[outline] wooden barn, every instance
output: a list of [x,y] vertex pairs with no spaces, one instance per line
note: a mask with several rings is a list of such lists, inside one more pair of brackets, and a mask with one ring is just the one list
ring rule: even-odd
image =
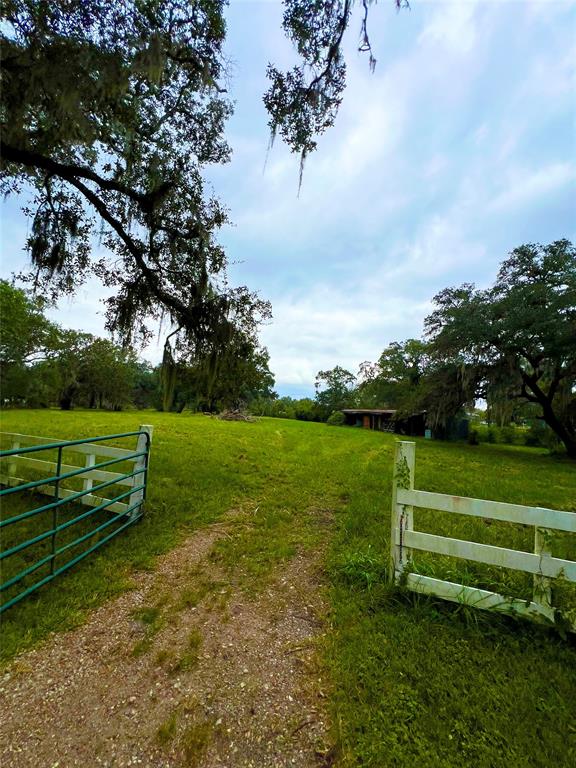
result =
[[424,412],[401,418],[396,417],[397,411],[393,409],[363,409],[343,409],[346,425],[361,427],[380,431],[384,431],[413,436],[424,436],[425,432],[425,419],[426,415]]

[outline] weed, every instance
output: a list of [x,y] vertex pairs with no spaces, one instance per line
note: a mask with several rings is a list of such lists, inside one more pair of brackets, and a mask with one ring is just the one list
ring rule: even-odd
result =
[[145,653],[150,649],[154,637],[165,624],[165,620],[162,614],[159,606],[145,606],[137,609],[132,612],[132,616],[143,625],[144,631],[144,635],[132,648],[131,655],[137,657]]
[[174,739],[177,730],[178,718],[178,712],[174,711],[169,716],[159,727],[156,734],[156,741],[161,746],[165,746]]
[[199,659],[199,650],[202,644],[202,635],[198,630],[194,629],[189,635],[184,649],[179,656],[174,649],[160,649],[156,655],[155,660],[157,665],[162,667],[170,674],[177,674],[181,672],[190,670],[197,666]]
[[334,563],[332,569],[336,577],[348,584],[370,589],[378,582],[386,582],[388,578],[388,569],[386,560],[382,555],[375,552],[371,544],[364,550],[356,550],[344,553],[342,557]]
[[186,671],[195,667],[198,663],[199,658],[198,656],[199,650],[202,644],[202,634],[196,629],[190,633],[185,649],[172,670],[174,672]]
[[202,721],[193,723],[184,729],[180,738],[180,742],[186,762],[187,768],[197,768],[200,764],[202,759],[211,740],[213,732],[213,725],[211,721]]

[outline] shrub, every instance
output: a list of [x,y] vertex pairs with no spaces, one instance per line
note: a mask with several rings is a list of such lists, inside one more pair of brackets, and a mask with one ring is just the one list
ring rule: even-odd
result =
[[500,433],[502,442],[505,444],[514,444],[516,431],[513,426],[506,426],[501,428]]
[[479,440],[478,431],[474,428],[469,431],[468,438],[468,444],[471,445],[479,445]]
[[334,411],[328,418],[326,424],[334,426],[341,426],[345,423],[345,418],[344,414],[340,411]]

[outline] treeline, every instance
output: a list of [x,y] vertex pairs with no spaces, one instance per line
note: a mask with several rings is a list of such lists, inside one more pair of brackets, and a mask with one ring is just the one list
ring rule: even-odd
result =
[[[545,246],[529,244],[516,248],[502,264],[492,287],[477,290],[472,283],[445,289],[434,297],[434,311],[425,319],[423,338],[390,343],[376,362],[362,362],[357,376],[340,366],[317,374],[315,400],[292,405],[296,418],[338,419],[338,412],[347,407],[396,409],[399,418],[425,413],[427,423],[439,436],[448,431],[451,423],[464,411],[472,412],[476,401],[482,398],[488,405],[482,420],[501,427],[540,418],[571,458],[576,458],[576,249],[568,240],[560,240]],[[284,402],[282,406],[287,412],[292,404]],[[496,432],[490,432],[488,439],[496,440]],[[477,430],[476,437],[480,438],[484,430]],[[271,403],[269,407],[274,410],[279,404]]]
[[45,316],[46,301],[0,280],[0,373],[2,406],[51,407],[56,406],[66,410],[76,407],[100,408],[118,410],[129,407],[182,411],[186,406],[196,410],[214,411],[248,405],[253,399],[271,396],[274,379],[268,367],[268,352],[248,335],[236,334],[224,352],[218,356],[180,358],[172,363],[157,366],[140,359],[132,348],[120,346],[107,339],[60,327]]
[[0,365],[3,405],[122,407],[129,405],[180,411],[187,407],[211,412],[234,408],[247,408],[259,415],[338,423],[343,407],[395,409],[400,418],[424,413],[428,424],[440,437],[462,410],[470,412],[479,398],[488,403],[484,420],[500,427],[539,417],[565,447],[568,455],[576,460],[576,248],[565,239],[546,245],[525,245],[514,250],[501,266],[493,287],[481,290],[470,284],[445,289],[434,297],[434,311],[425,319],[423,338],[390,343],[375,362],[362,362],[357,375],[339,366],[317,373],[315,397],[296,400],[276,396],[267,350],[258,343],[257,324],[250,313],[224,325],[225,344],[206,344],[204,353],[181,341],[171,347],[167,338],[162,366],[156,368],[138,359],[134,351],[84,333],[63,329],[46,319],[43,302],[4,281],[0,282]]

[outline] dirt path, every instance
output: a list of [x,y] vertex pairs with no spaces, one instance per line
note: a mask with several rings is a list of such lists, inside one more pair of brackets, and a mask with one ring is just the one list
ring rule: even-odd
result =
[[137,574],[136,588],[96,610],[86,624],[76,630],[53,636],[44,646],[23,655],[10,665],[0,683],[0,764],[8,768],[122,766],[225,768],[317,767],[330,765],[322,678],[315,660],[316,641],[322,631],[323,607],[317,558],[300,554],[281,569],[265,591],[251,599],[231,582],[209,555],[216,541],[227,534],[228,523],[199,531],[159,561],[154,572]]

